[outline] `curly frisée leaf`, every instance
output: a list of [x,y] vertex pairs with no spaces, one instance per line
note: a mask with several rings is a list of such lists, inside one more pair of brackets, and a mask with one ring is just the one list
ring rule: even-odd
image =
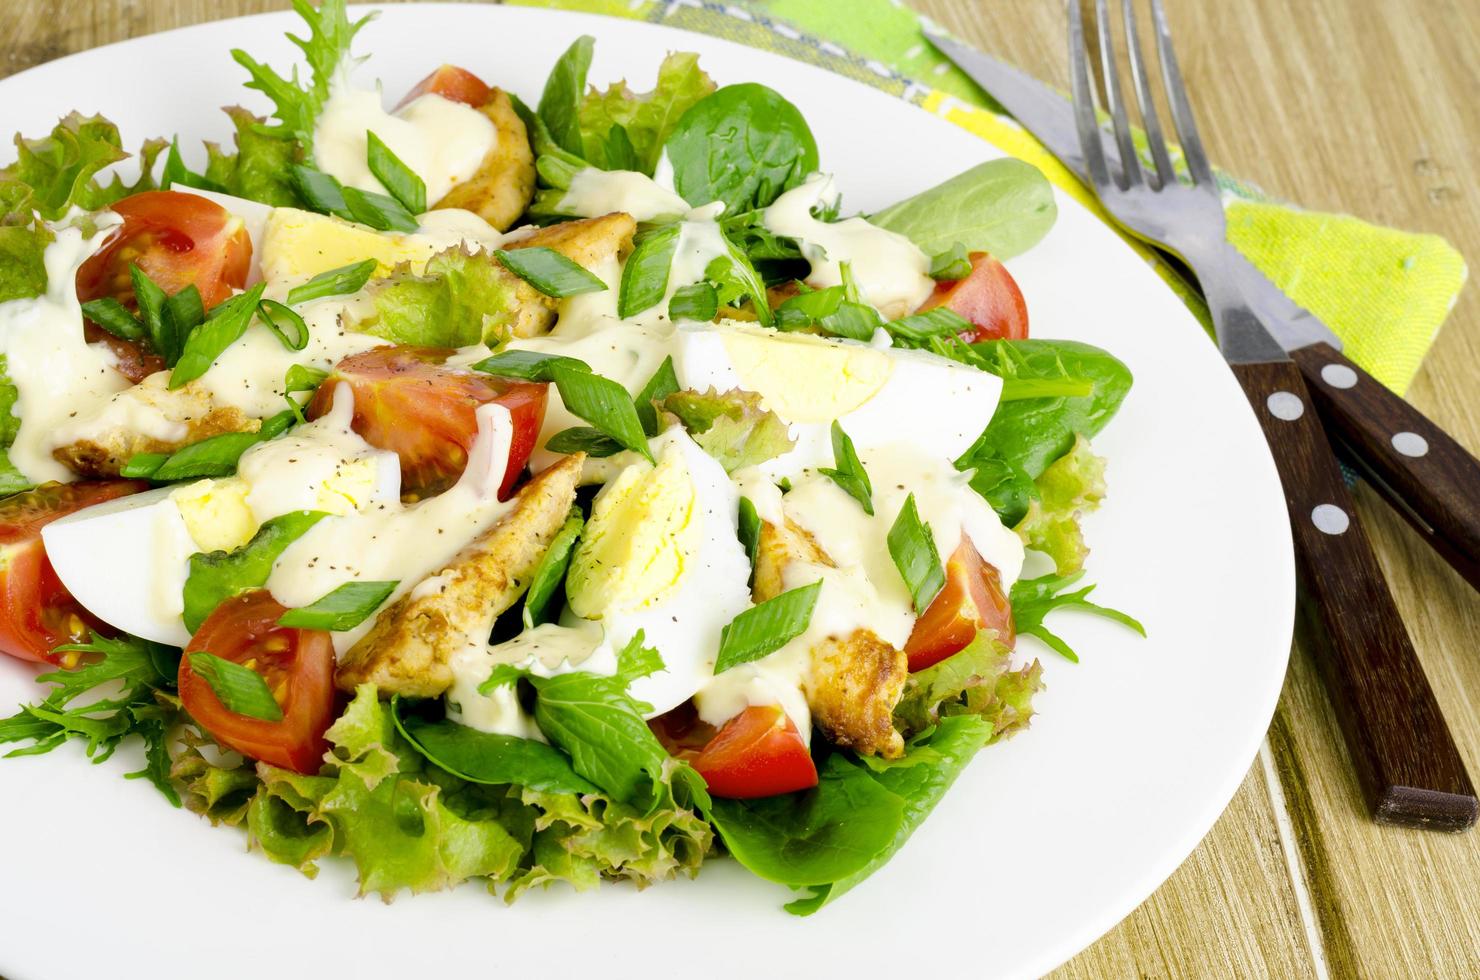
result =
[[775,413],[761,407],[761,397],[757,393],[736,389],[720,393],[711,388],[703,392],[686,389],[672,392],[657,403],[668,421],[681,423],[701,449],[720,462],[727,472],[762,463],[790,451],[795,444],[785,423]]
[[1071,592],[1064,591],[1082,577],[1083,571],[1064,576],[1047,576],[1015,583],[1010,596],[1015,624],[1019,633],[1034,636],[1072,662],[1077,662],[1079,658],[1067,643],[1044,625],[1044,620],[1049,613],[1058,610],[1075,610],[1091,613],[1121,624],[1144,637],[1147,631],[1140,622],[1126,613],[1090,602],[1087,597],[1095,589],[1094,584]]
[[990,741],[1007,736],[1027,727],[1033,713],[1031,697],[1043,687],[1041,664],[1036,660],[1018,670],[1010,670],[1012,651],[996,639],[993,631],[981,631],[967,647],[933,666],[911,674],[894,712],[895,726],[909,738],[934,726],[944,718],[959,715],[974,715],[991,724]]
[[147,141],[139,152],[139,177],[129,184],[116,175],[106,182],[99,177],[104,169],[128,157],[116,126],[101,116],[83,116],[75,111],[61,119],[48,136],[33,140],[15,136],[16,161],[0,170],[0,224],[11,225],[26,222],[34,211],[49,222],[62,219],[74,206],[85,211],[97,211],[130,194],[154,188],[152,172],[157,157],[167,144],[164,140]]
[[354,330],[404,345],[455,348],[484,343],[495,348],[511,337],[519,314],[519,279],[490,257],[455,248],[433,255],[420,275],[414,275],[403,265],[389,277],[368,286],[374,314],[354,324]]
[[1070,452],[1051,464],[1034,482],[1037,498],[1030,502],[1025,516],[1015,529],[1027,547],[1045,554],[1052,558],[1058,575],[1067,575],[1082,569],[1088,553],[1081,526],[1081,516],[1097,508],[1105,495],[1104,459],[1093,452],[1087,439],[1078,435]]

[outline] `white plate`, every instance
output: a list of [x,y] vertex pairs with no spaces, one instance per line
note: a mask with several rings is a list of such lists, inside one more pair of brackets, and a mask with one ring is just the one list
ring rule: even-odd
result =
[[[1058,222],[1043,243],[1008,265],[1025,293],[1035,336],[1082,339],[1109,348],[1135,371],[1136,387],[1096,447],[1109,458],[1109,500],[1087,525],[1097,600],[1138,614],[1151,633],[1145,642],[1107,622],[1065,613],[1054,623],[1084,658],[1073,666],[1043,648],[1047,683],[1031,731],[982,753],[904,849],[864,885],[807,920],[780,911],[788,893],[723,860],[707,864],[697,882],[532,894],[509,909],[476,886],[395,901],[354,900],[350,870],[331,861],[316,881],[245,852],[243,836],[166,806],[146,782],[119,778],[138,760],[123,756],[94,768],[74,745],[44,757],[0,761],[0,974],[24,980],[134,973],[162,977],[294,975],[402,977],[449,969],[510,976],[591,973],[613,977],[695,969],[708,977],[910,975],[947,956],[977,976],[1043,973],[1093,941],[1145,898],[1187,856],[1227,804],[1253,759],[1281,688],[1292,633],[1294,580],[1288,524],[1275,470],[1243,394],[1194,319],[1144,262],[1078,204],[1060,194]],[[902,101],[815,67],[706,36],[604,17],[501,7],[440,5],[390,8],[360,35],[357,50],[375,55],[362,73],[381,76],[394,96],[442,61],[463,65],[534,102],[555,57],[581,32],[598,37],[591,79],[601,84],[626,76],[645,88],[666,50],[696,50],[719,82],[763,80],[803,110],[850,209],[876,209],[1000,153],[965,132]],[[226,52],[236,46],[281,67],[297,54],[282,35],[301,26],[293,16],[268,14],[149,36],[55,61],[0,82],[0,129],[40,136],[67,109],[103,113],[121,126],[126,142],[179,129],[183,137],[227,139],[230,126],[215,106],[242,103],[264,109]],[[29,669],[10,660],[0,665],[0,704],[34,698]]]

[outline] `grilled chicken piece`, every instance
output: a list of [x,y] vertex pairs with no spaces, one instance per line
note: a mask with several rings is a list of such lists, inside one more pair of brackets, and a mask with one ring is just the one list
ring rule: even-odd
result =
[[[136,453],[169,453],[206,438],[229,433],[256,432],[262,423],[235,408],[215,405],[205,387],[194,381],[172,391],[167,386],[169,372],[157,372],[136,385],[119,392],[98,415],[69,423],[57,433],[60,442],[52,456],[82,477],[110,477],[119,475],[120,468]],[[141,414],[155,416],[182,433],[178,438],[162,439],[129,424]]]
[[336,685],[351,692],[361,683],[376,683],[381,693],[433,698],[445,692],[453,682],[449,658],[470,644],[487,644],[496,617],[512,606],[525,590],[537,564],[568,515],[585,456],[577,452],[531,479],[516,496],[514,509],[431,578],[439,579],[439,588],[421,596],[416,589],[403,595],[382,612],[369,632],[344,655],[336,669]]
[[452,188],[433,208],[459,208],[475,212],[500,231],[508,229],[524,212],[532,198],[535,185],[534,159],[526,127],[514,109],[508,95],[495,87],[488,102],[479,109],[497,128],[497,141],[473,176]]
[[[605,261],[623,257],[631,251],[636,222],[631,216],[623,212],[615,212],[599,217],[575,220],[536,229],[523,237],[508,243],[506,247],[512,250],[540,246],[550,248],[591,271],[597,271]],[[544,335],[550,331],[556,319],[557,301],[537,291],[523,280],[519,280],[516,295],[519,313],[512,329],[514,336],[524,338]]]
[[[811,649],[811,672],[804,689],[814,721],[834,743],[854,749],[861,754],[896,758],[903,754],[903,740],[893,723],[893,712],[909,676],[906,654],[869,630],[862,627],[843,637],[829,637]],[[758,603],[784,592],[783,574],[788,564],[799,561],[828,566],[835,565],[807,530],[788,519],[783,528],[763,521],[758,540],[753,596]]]

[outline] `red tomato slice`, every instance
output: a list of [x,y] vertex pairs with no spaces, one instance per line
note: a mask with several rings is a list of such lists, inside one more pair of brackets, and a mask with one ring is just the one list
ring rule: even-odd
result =
[[[207,310],[226,299],[245,284],[252,253],[251,239],[241,221],[220,205],[193,194],[171,191],[148,191],[122,199],[110,207],[124,222],[112,238],[77,270],[76,282],[78,297],[83,302],[106,297],[115,298],[131,309],[137,309],[129,266],[135,264],[169,295],[194,284]],[[164,367],[163,362],[140,344],[116,338],[93,323],[86,324],[88,342],[104,341],[119,357],[119,370],[134,382]]]
[[937,283],[934,292],[921,306],[918,313],[945,305],[972,323],[974,329],[961,335],[966,342],[971,343],[994,339],[1025,339],[1028,335],[1028,314],[1023,296],[1013,277],[999,261],[984,252],[974,252],[969,255],[973,271],[964,279]]
[[995,629],[1000,641],[1011,647],[1015,642],[1015,631],[1010,604],[1002,588],[998,570],[982,558],[968,538],[963,535],[961,542],[946,564],[946,585],[916,623],[905,647],[909,671],[914,672],[927,668],[958,652],[970,643],[981,629]]
[[751,706],[727,722],[699,754],[693,764],[706,781],[710,792],[716,796],[738,799],[766,797],[810,788],[818,784],[817,772],[807,747],[796,727],[779,706]]
[[348,357],[339,363],[308,406],[308,416],[313,419],[329,411],[338,381],[350,383],[356,401],[352,429],[374,447],[397,452],[401,463],[403,495],[430,496],[449,487],[463,471],[478,429],[474,410],[483,403],[498,402],[512,414],[513,430],[508,466],[500,491],[500,499],[507,499],[534,447],[545,413],[547,384],[492,377],[480,372],[442,365],[452,351],[428,348],[385,347]]
[[448,64],[444,64],[419,82],[402,100],[395,108],[400,109],[424,94],[436,94],[453,101],[479,108],[487,104],[492,95],[492,89],[477,76],[467,70]]
[[78,664],[78,653],[52,653],[56,645],[88,642],[93,629],[103,627],[65,589],[48,560],[40,534],[43,527],[55,519],[101,502],[149,489],[144,481],[115,480],[91,483],[49,484],[0,500],[0,618],[0,652],[27,661],[47,662],[70,668]]
[[[334,652],[329,632],[281,627],[275,623],[286,610],[263,589],[226,599],[206,620],[187,646],[180,663],[177,686],[184,707],[219,743],[253,759],[301,773],[317,773],[328,745],[323,736],[335,717]],[[208,683],[189,666],[189,653],[208,652],[229,661],[248,666],[261,675],[283,711],[282,720],[268,721],[236,714],[223,706]]]
[[647,724],[671,756],[692,763],[698,758],[703,748],[713,740],[719,730],[699,718],[693,702],[689,700],[665,713],[649,720]]

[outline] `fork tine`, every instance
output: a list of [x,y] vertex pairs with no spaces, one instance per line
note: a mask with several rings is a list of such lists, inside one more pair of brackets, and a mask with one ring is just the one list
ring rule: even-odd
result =
[[1142,183],[1142,176],[1122,94],[1106,0],[1095,0],[1095,8],[1102,74],[1108,111],[1112,118],[1121,164],[1118,182],[1127,187]]
[[1158,189],[1176,180],[1175,170],[1169,155],[1150,85],[1150,78],[1143,60],[1136,15],[1134,0],[1120,0],[1132,76],[1137,91],[1140,111],[1149,149],[1155,164]]
[[1151,0],[1157,48],[1172,117],[1189,170],[1195,183],[1213,184],[1213,175],[1198,132],[1192,108],[1188,98],[1172,45],[1169,26],[1161,0]]
[[1095,187],[1102,191],[1111,185],[1103,148],[1088,71],[1088,58],[1084,39],[1080,0],[1067,0],[1069,28],[1068,41],[1071,76],[1071,94],[1081,148],[1091,180]]

